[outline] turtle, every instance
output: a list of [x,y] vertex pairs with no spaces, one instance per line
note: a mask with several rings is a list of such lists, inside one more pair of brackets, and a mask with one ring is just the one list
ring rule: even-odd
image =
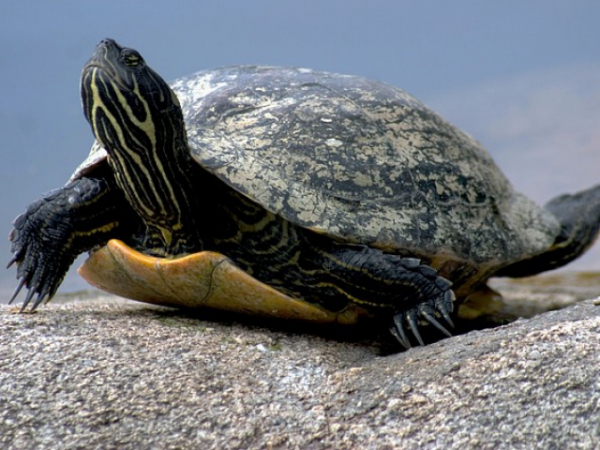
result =
[[524,277],[562,266],[580,255],[593,243],[600,227],[600,185],[574,194],[560,195],[542,207],[515,190],[481,144],[398,87],[356,76],[334,74],[307,69],[264,66],[234,66],[201,71],[167,84],[145,61],[139,52],[106,38],[99,43],[81,74],[81,95],[84,114],[96,139],[90,154],[64,186],[41,197],[16,218],[9,236],[18,282],[12,301],[24,286],[28,291],[20,311],[32,310],[53,297],[77,254],[91,252],[80,272],[91,284],[128,298],[177,307],[211,307],[284,318],[330,323],[356,324],[368,319],[381,320],[403,347],[425,343],[418,328],[426,325],[441,337],[452,335],[454,307],[472,295],[488,295],[487,280],[493,276]]

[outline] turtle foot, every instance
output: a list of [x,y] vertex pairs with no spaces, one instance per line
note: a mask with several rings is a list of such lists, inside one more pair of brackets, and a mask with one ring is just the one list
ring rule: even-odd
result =
[[24,214],[19,215],[13,222],[13,228],[9,234],[12,256],[8,266],[16,265],[18,284],[9,302],[13,301],[24,287],[28,290],[20,312],[22,312],[31,304],[30,311],[34,311],[43,301],[47,302],[53,297],[74,260],[78,254],[106,241],[105,236],[115,228],[116,222],[112,216],[112,211],[118,208],[116,199],[109,194],[108,184],[104,180],[83,178],[75,181],[59,189],[52,191],[30,205]]
[[34,311],[42,302],[47,301],[53,296],[64,277],[70,265],[75,258],[77,253],[68,252],[69,237],[72,233],[71,225],[68,217],[57,212],[56,205],[61,203],[62,195],[61,191],[55,191],[30,205],[26,212],[15,219],[9,237],[13,255],[7,267],[16,264],[18,284],[8,303],[12,303],[24,286],[28,291],[22,304],[21,313],[33,302],[30,310]]
[[444,325],[442,325],[438,319],[442,319],[452,327],[455,327],[450,316],[453,310],[453,305],[455,298],[454,292],[450,289],[448,284],[448,288],[435,298],[425,301],[410,309],[396,314],[393,318],[393,324],[390,331],[400,344],[407,349],[412,347],[410,341],[407,335],[407,327],[411,331],[418,343],[423,346],[425,344],[418,329],[419,322],[432,325],[439,330],[446,336],[451,337],[452,335]]

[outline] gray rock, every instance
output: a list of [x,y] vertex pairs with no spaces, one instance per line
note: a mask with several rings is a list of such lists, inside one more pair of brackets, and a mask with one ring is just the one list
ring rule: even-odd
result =
[[[182,312],[92,294],[84,301],[55,301],[33,314],[17,314],[18,308],[0,305],[0,447],[15,449],[136,448],[267,449],[352,449],[437,449],[600,448],[600,300],[589,300],[492,329],[473,331],[405,352],[382,357],[382,349],[369,338],[350,331],[341,338],[328,331],[286,323],[256,323],[251,319],[211,314],[206,318],[190,317]],[[564,302],[541,288],[499,283],[511,298],[546,296],[550,305]]]

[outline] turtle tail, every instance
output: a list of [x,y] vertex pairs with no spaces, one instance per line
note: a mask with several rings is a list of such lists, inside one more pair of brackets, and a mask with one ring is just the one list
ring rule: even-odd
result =
[[564,194],[551,199],[544,207],[555,216],[561,224],[561,230],[554,243],[546,252],[513,264],[503,269],[496,274],[497,276],[520,277],[533,275],[563,266],[577,258],[592,246],[600,230],[600,184],[589,189],[573,194]]

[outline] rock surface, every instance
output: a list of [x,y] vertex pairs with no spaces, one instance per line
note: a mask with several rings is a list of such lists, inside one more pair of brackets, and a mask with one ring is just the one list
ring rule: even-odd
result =
[[10,449],[140,448],[263,449],[459,449],[600,448],[600,307],[600,274],[578,279],[556,284],[548,277],[541,282],[495,283],[513,305],[528,305],[529,315],[585,298],[589,300],[492,329],[468,332],[427,346],[385,356],[386,347],[375,343],[372,335],[307,328],[299,324],[257,322],[251,319],[215,314],[192,317],[183,312],[92,294],[59,298],[33,314],[17,314],[18,307],[0,305],[0,447]]

